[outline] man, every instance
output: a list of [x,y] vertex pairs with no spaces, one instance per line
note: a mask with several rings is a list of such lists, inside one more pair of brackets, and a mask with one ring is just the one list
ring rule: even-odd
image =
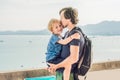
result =
[[69,37],[70,36],[75,33],[79,33],[75,36],[79,39],[74,39],[69,43],[68,44],[63,46],[62,49],[59,59],[60,58],[64,60],[57,64],[50,64],[50,69],[55,70],[56,72],[56,80],[63,80],[62,77],[63,79],[63,74],[64,68],[71,66],[70,80],[80,80],[78,79],[78,75],[76,75],[76,73],[77,63],[81,54],[83,43],[84,45],[84,39],[82,35],[81,33],[80,35],[80,33],[76,31],[76,25],[78,22],[78,14],[77,10],[71,7],[68,7],[61,9],[59,13],[60,15],[61,21],[63,26],[68,28],[68,32],[65,34],[65,38]]

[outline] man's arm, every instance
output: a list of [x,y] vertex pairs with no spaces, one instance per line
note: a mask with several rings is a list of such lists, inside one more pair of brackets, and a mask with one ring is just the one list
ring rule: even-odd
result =
[[76,33],[72,35],[65,39],[63,39],[58,41],[56,41],[60,44],[66,45],[67,44],[74,39],[78,39],[78,37],[79,33]]
[[79,58],[79,46],[70,46],[70,56],[65,59],[65,60],[60,63],[54,66],[56,66],[56,70],[58,68],[66,67],[67,65],[71,65],[77,62]]

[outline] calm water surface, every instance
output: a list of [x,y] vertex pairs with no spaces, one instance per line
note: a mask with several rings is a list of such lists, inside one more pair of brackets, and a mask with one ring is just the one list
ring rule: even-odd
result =
[[[0,71],[16,70],[34,68],[41,68],[46,67],[45,58],[45,54],[48,41],[50,37],[50,35],[45,36],[41,35],[0,35]],[[98,62],[114,60],[120,60],[120,36],[97,36],[93,37],[90,37],[93,43],[93,62]]]

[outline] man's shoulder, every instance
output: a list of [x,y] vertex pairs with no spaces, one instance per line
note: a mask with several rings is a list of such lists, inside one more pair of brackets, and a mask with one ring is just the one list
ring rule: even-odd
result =
[[69,33],[69,35],[71,35],[75,33],[80,33],[81,31],[82,30],[78,27],[74,27]]

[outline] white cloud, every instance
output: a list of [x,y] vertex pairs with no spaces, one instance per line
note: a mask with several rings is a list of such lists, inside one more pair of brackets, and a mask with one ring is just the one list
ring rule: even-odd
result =
[[82,0],[80,3],[79,7],[80,7],[79,11],[80,15],[79,13],[80,17],[80,24],[84,25],[87,24],[92,24],[93,23],[94,24],[100,22],[104,20],[113,20],[120,21],[120,16],[119,18],[120,10],[118,10],[120,6],[119,4],[120,2],[119,0],[89,0],[91,1],[87,0]]

